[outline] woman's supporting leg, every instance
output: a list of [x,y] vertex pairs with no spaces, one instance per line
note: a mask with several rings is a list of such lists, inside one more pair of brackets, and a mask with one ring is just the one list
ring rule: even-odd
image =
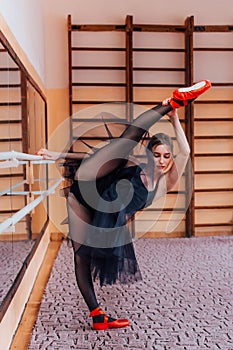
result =
[[[80,244],[75,243],[77,242],[72,241],[73,248],[74,252],[74,258],[75,274],[78,287],[85,302],[90,312],[96,309],[99,305],[96,296],[93,283],[91,271],[90,262],[88,259],[81,256],[79,256],[78,251]],[[104,321],[104,315],[95,315],[97,316],[93,316],[93,322],[96,323],[100,323]],[[114,321],[114,319],[110,318],[109,317],[109,321]]]
[[102,177],[115,170],[121,164],[123,160],[127,158],[129,154],[141,139],[145,133],[149,130],[149,128],[161,119],[165,115],[173,109],[170,104],[164,106],[161,104],[158,105],[149,110],[144,112],[133,121],[120,136],[119,138],[112,141],[110,143],[99,150],[89,158],[84,160],[81,164],[76,174],[76,180],[93,180]]
[[86,258],[81,256],[79,256],[78,251],[79,247],[76,251],[76,245],[80,245],[73,241],[72,242],[74,253],[74,259],[75,273],[77,284],[82,295],[90,311],[98,307],[98,304],[94,289],[91,273],[90,265],[90,261]]
[[[96,296],[93,283],[91,271],[91,265],[90,260],[88,256],[79,255],[79,250],[85,240],[90,221],[90,215],[88,211],[81,205],[78,202],[72,193],[70,193],[67,200],[67,207],[69,222],[69,235],[71,239],[74,255],[74,265],[76,280],[78,287],[85,302],[89,310],[92,311],[99,306]],[[104,315],[93,316],[93,322],[103,322],[104,318]],[[115,319],[109,318],[109,322]]]
[[94,290],[91,274],[90,266],[90,262],[87,257],[86,259],[78,255],[78,252],[85,238],[88,227],[88,223],[90,222],[90,215],[88,211],[81,205],[78,202],[74,196],[73,193],[69,193],[67,200],[67,206],[69,225],[69,237],[71,238],[74,255],[74,260],[76,280],[81,293],[90,311],[96,308],[98,304]]

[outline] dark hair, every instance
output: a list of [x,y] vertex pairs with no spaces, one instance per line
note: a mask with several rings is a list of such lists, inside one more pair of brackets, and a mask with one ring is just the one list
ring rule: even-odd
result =
[[161,144],[166,144],[170,148],[172,155],[173,153],[173,148],[174,148],[172,139],[171,138],[171,137],[166,134],[162,133],[158,133],[154,135],[153,135],[150,140],[148,144],[147,148],[151,151],[154,146],[163,145]]

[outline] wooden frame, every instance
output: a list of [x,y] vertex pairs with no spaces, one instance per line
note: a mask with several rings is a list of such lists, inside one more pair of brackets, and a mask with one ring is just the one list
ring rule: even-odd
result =
[[[125,89],[124,102],[152,105],[151,100],[138,100],[135,96],[135,92],[137,88],[170,88],[182,86],[190,86],[194,81],[194,58],[195,52],[200,51],[206,52],[211,51],[233,51],[233,48],[229,47],[222,48],[194,47],[194,37],[195,33],[205,33],[209,32],[220,33],[231,33],[233,30],[233,25],[225,26],[218,25],[214,26],[195,26],[194,21],[194,16],[187,17],[183,25],[133,24],[133,16],[126,16],[126,20],[124,25],[83,25],[72,24],[71,15],[68,16],[69,58],[69,93],[70,101],[71,129],[72,131],[74,126],[72,118],[74,111],[74,106],[81,105],[87,105],[109,102],[103,99],[97,100],[88,99],[83,100],[73,96],[73,87],[86,88],[97,87],[104,87],[111,88],[116,87]],[[221,153],[216,154],[212,153],[201,154],[195,150],[195,144],[196,140],[217,139],[221,140],[223,138],[231,140],[232,135],[222,136],[201,136],[195,134],[195,126],[197,122],[213,121],[211,122],[220,121],[232,122],[233,118],[215,119],[217,118],[199,118],[195,116],[195,107],[199,104],[216,104],[221,103],[225,105],[233,104],[233,100],[227,100],[219,101],[215,99],[210,101],[201,99],[186,107],[184,120],[180,120],[182,121],[191,150],[191,160],[195,169],[197,157],[232,156],[232,153]],[[211,227],[211,225],[203,223],[202,225],[195,222],[195,212],[198,210],[219,209],[220,205],[197,205],[195,199],[197,193],[206,192],[214,192],[214,189],[202,189],[192,188],[192,174],[186,171],[186,192],[192,196],[186,213],[185,228],[185,235],[189,237],[196,234],[196,228],[201,227]],[[92,33],[103,32],[125,33],[125,47],[117,47],[77,46],[73,44],[72,37],[76,32],[77,36],[81,32],[88,32]],[[136,47],[134,44],[134,39],[138,33],[174,33],[184,37],[184,46],[179,48],[159,47]],[[184,67],[136,67],[134,64],[134,56],[138,53],[144,54],[151,53],[163,53],[184,54]],[[106,65],[100,66],[94,63],[93,65],[76,65],[72,60],[72,53],[80,54],[85,51],[87,54],[93,52],[97,53],[100,52],[118,53],[123,52],[125,55],[125,66]],[[74,82],[73,73],[85,71],[87,75],[93,70],[99,70],[104,71],[108,70],[117,71],[125,71],[125,81],[120,83],[118,82],[105,83],[104,81],[83,83]],[[134,73],[141,72],[169,72],[179,74],[184,74],[184,79],[182,83],[174,85],[174,83],[156,83],[134,82]],[[194,175],[205,174],[233,174],[232,170],[227,170],[217,171],[213,170],[199,171],[195,170]],[[218,87],[232,87],[233,83],[213,82],[213,88]],[[212,225],[213,226],[232,226],[232,222],[219,222]],[[226,192],[233,191],[233,188],[224,187],[220,189]],[[220,208],[233,209],[233,205],[224,205]],[[132,111],[130,110],[127,117],[129,121],[132,117]],[[71,131],[71,141],[73,136]],[[156,105],[156,101],[152,102]]]

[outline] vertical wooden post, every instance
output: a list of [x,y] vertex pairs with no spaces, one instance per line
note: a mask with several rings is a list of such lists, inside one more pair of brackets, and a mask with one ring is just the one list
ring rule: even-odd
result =
[[[28,108],[27,87],[27,80],[26,76],[22,70],[21,71],[21,104],[22,134],[22,152],[24,153],[28,153],[29,151],[29,136],[28,117]],[[32,237],[31,214],[27,214],[26,217],[26,229],[28,237],[28,239],[31,239]],[[26,166],[23,166],[24,179],[26,179],[27,174],[26,173]],[[24,186],[24,191],[29,191],[29,184],[26,183]],[[25,201],[25,205],[27,205],[27,196],[25,196],[24,203]]]
[[126,71],[126,97],[125,95],[127,105],[128,105],[127,111],[127,115],[128,121],[132,121],[132,115],[133,115],[132,111],[133,93],[133,50],[132,48],[133,44],[132,39],[133,41],[133,31],[132,27],[133,17],[129,15],[127,15],[126,20],[126,61],[125,65]]
[[68,15],[68,24],[67,22],[68,28],[68,60],[69,88],[69,109],[70,127],[70,145],[74,144],[73,143],[73,125],[72,120],[73,110],[72,97],[73,99],[72,92],[72,30],[71,15]]
[[[126,77],[126,89],[125,93],[126,105],[126,116],[128,121],[131,122],[133,118],[133,17],[129,15],[127,15],[126,20],[126,55],[125,59]],[[130,231],[133,238],[135,238],[135,223],[133,219],[130,223]]]
[[[193,84],[193,43],[194,21],[194,17],[192,16],[186,19],[185,24],[186,28],[185,35],[185,83],[187,87]],[[187,203],[188,207],[186,215],[186,236],[191,237],[194,233],[194,219],[195,221],[194,212],[194,204],[193,181],[192,171],[188,170],[191,168],[187,167],[186,170],[186,190],[187,194],[185,199],[191,202]],[[186,134],[190,147],[190,152],[191,166],[195,165],[194,164],[194,115],[193,111],[194,109],[192,104],[189,104],[185,110],[185,130]]]
[[[44,102],[44,109],[45,123],[44,121],[45,129],[45,144],[48,145],[48,112],[47,105],[46,101],[42,101]],[[46,166],[46,191],[49,187],[49,172],[48,163]],[[47,220],[49,219],[49,197],[46,197],[46,204]]]

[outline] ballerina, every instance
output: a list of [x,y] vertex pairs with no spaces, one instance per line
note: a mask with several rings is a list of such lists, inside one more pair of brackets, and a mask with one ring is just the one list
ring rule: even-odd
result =
[[[46,159],[64,160],[63,166],[69,170],[69,176],[72,181],[67,197],[67,205],[69,229],[69,236],[71,240],[74,253],[74,259],[75,273],[78,286],[93,319],[93,329],[98,330],[125,327],[129,325],[129,321],[125,319],[115,319],[106,315],[99,305],[94,289],[93,280],[99,278],[101,286],[105,284],[113,284],[119,281],[123,283],[129,283],[140,280],[141,276],[127,224],[134,216],[136,212],[143,209],[172,189],[179,181],[183,173],[189,157],[190,149],[179,120],[177,109],[190,103],[212,86],[208,80],[203,80],[190,87],[178,89],[173,92],[173,97],[165,100],[158,105],[138,116],[122,133],[119,138],[115,139],[89,156],[78,152],[60,153],[42,149],[37,152]],[[151,126],[160,120],[164,115],[168,115],[174,129],[179,149],[178,154],[174,158],[172,141],[170,137],[162,133],[152,136],[146,145],[147,155],[147,161],[141,164],[129,157],[130,153],[142,139]]]

